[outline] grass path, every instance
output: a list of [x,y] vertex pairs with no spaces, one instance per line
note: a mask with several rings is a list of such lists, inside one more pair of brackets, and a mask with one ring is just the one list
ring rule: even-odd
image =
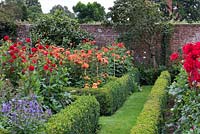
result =
[[141,92],[137,92],[132,94],[127,100],[124,104],[114,115],[106,117],[100,117],[100,129],[98,133],[99,134],[129,134],[131,129],[134,125],[136,122],[137,117],[140,113],[141,112],[149,94],[151,90],[152,86],[144,86],[142,87],[143,91]]

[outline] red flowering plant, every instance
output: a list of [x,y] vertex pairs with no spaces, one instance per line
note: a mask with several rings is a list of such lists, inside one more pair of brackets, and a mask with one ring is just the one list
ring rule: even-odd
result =
[[95,44],[95,41],[84,40],[82,44],[79,45],[76,49],[66,50],[66,52],[65,53],[69,62],[69,66],[71,66],[70,75],[71,86],[86,87],[84,88],[95,87],[95,88],[98,86],[92,86],[96,84],[99,86],[105,79],[100,77],[100,70],[103,71],[101,68],[102,68],[103,64],[101,65],[99,65],[99,60],[104,57],[97,48],[94,44]]
[[13,82],[17,82],[16,84],[23,90],[26,95],[32,92],[39,94],[46,94],[55,88],[61,88],[64,86],[89,87],[97,88],[98,87],[105,83],[109,76],[115,76],[119,77],[126,73],[131,66],[132,61],[130,51],[127,51],[123,43],[117,43],[110,46],[99,48],[94,45],[96,41],[85,40],[75,49],[67,49],[50,45],[43,45],[39,43],[34,46],[36,47],[31,47],[30,42],[32,41],[28,38],[26,39],[26,43],[24,44],[20,42],[12,43],[7,37],[3,45],[2,45],[1,49],[4,53],[0,54],[4,57],[2,63],[4,72],[7,78],[12,79]]
[[56,112],[69,103],[71,102],[65,98],[69,95],[62,93],[61,90],[64,86],[67,86],[68,74],[68,70],[65,66],[66,61],[64,53],[64,48],[46,45],[43,45],[39,43],[34,46],[36,47],[31,47],[30,40],[31,39],[27,38],[25,43],[17,42],[15,43],[9,40],[5,40],[5,42],[1,45],[0,49],[1,63],[1,73],[5,75],[5,78],[10,79],[16,88],[19,92],[19,94],[23,97],[27,96],[31,94],[34,94],[40,97],[41,101],[47,106],[52,109],[53,112]]
[[70,62],[70,65],[73,66],[71,71],[72,75],[69,76],[74,77],[72,80],[76,80],[75,82],[73,81],[74,85],[80,85],[82,88],[83,84],[85,88],[92,87],[92,88],[96,88],[100,86],[105,83],[108,79],[108,76],[116,76],[120,77],[121,76],[128,71],[128,68],[132,67],[132,61],[130,53],[130,51],[127,51],[123,43],[117,43],[110,46],[99,48],[98,47],[94,45],[96,41],[83,40],[85,41],[81,44],[74,50],[69,51],[68,49],[65,54],[68,54],[68,58]]
[[183,66],[186,71],[188,75],[188,80],[191,86],[198,88],[199,88],[200,82],[200,69],[199,71],[200,67],[200,42],[195,42],[197,43],[191,43],[184,45],[182,49],[183,51],[183,55],[184,61]]
[[[174,100],[174,105],[171,111],[173,116],[172,123],[175,126],[172,126],[176,129],[175,133],[199,133],[200,129],[199,123],[200,121],[199,115],[200,109],[199,105],[200,101],[199,97],[200,81],[200,42],[195,42],[197,43],[191,43],[185,44],[182,48],[182,57],[183,59],[181,63],[182,63],[182,68],[180,69],[180,73],[176,76],[175,80],[169,88],[169,94],[173,96]],[[170,56],[173,57],[177,57],[175,56]]]
[[[183,67],[187,73],[188,75],[188,81],[191,87],[198,89],[200,84],[200,42],[195,42],[197,43],[191,43],[185,44],[182,48],[182,52],[183,54],[182,53],[183,62],[182,60]],[[178,53],[174,53],[170,56],[170,60],[175,61],[179,58],[179,57]]]
[[106,47],[108,48],[103,48],[103,50],[109,58],[109,64],[110,62],[108,70],[109,75],[115,76],[116,77],[120,77],[127,72],[130,71],[130,70],[132,67],[133,66],[132,61],[133,60],[131,55],[131,51],[126,49],[124,44],[122,43],[116,43],[112,44],[113,45]]
[[173,61],[177,60],[179,57],[179,53],[175,52],[170,55],[170,60]]

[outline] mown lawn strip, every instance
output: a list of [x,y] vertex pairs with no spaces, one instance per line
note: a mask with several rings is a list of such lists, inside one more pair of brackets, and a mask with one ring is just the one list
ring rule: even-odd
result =
[[151,90],[152,86],[144,86],[142,87],[143,91],[141,92],[136,92],[131,95],[124,104],[114,115],[110,116],[104,116],[100,117],[100,129],[98,133],[99,134],[129,134],[131,129],[134,125],[136,123],[137,117],[140,113],[141,112],[149,94]]

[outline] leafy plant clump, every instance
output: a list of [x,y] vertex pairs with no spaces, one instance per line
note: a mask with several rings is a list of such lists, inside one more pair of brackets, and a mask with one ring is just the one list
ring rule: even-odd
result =
[[[170,125],[174,126],[175,128],[175,133],[199,133],[200,131],[200,123],[199,125],[200,119],[199,112],[200,110],[199,105],[200,101],[199,96],[199,87],[200,79],[199,68],[200,68],[199,64],[199,60],[200,42],[195,42],[197,43],[189,43],[183,46],[182,51],[183,49],[183,55],[182,57],[184,58],[183,62],[183,66],[181,67],[180,72],[176,77],[174,82],[173,83],[170,87],[169,93],[174,99],[174,106],[171,110],[173,117],[173,118]],[[177,53],[173,53],[170,57],[171,60],[175,61],[179,59],[179,54]]]
[[92,39],[92,36],[90,35],[86,32],[80,29],[80,28],[76,20],[72,19],[65,15],[63,15],[62,11],[59,11],[59,10],[53,14],[49,14],[41,16],[35,23],[34,27],[32,28],[31,33],[32,40],[34,44],[38,42],[38,38],[42,43],[47,44],[52,44],[65,47],[65,48],[70,47],[77,47],[75,46],[82,42],[82,40],[88,38]]

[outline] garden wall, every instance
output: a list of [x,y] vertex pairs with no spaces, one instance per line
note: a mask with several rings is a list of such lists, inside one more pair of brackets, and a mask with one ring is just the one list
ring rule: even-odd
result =
[[[200,24],[175,24],[174,27],[174,31],[172,34],[172,36],[170,41],[169,50],[171,50],[171,52],[178,51],[185,43],[192,42],[200,41]],[[81,28],[89,32],[90,33],[94,36],[98,46],[105,46],[106,44],[110,44],[116,41],[119,36],[119,32],[115,31],[113,27],[109,26],[105,26],[98,24],[84,24],[86,25],[81,25]],[[134,58],[141,63],[141,62],[144,63],[148,61],[148,52],[146,47],[144,46],[146,45],[141,45],[140,47],[135,50],[134,51]],[[26,38],[29,34],[30,25],[29,24],[27,25],[19,25],[17,31],[18,38],[19,37]],[[161,55],[161,50],[159,46],[156,53],[159,61],[160,53]]]
[[[174,31],[172,34],[171,40],[170,41],[170,45],[169,45],[171,49],[169,50],[174,51],[176,51],[182,47],[185,43],[192,42],[200,41],[200,24],[175,24],[174,27]],[[119,32],[116,31],[110,26],[94,25],[81,25],[81,27],[87,31],[95,36],[97,43],[97,44],[101,44],[103,45],[114,42],[119,36]],[[141,48],[144,48],[144,46],[141,46]]]
[[81,28],[92,34],[95,38],[96,42],[98,46],[105,46],[107,44],[111,44],[116,41],[119,36],[119,32],[118,32],[115,30],[114,29],[112,26],[106,26],[95,24],[91,25],[93,24],[88,25],[86,24],[82,25],[81,24]]
[[30,24],[17,24],[17,37],[25,39],[24,38],[30,37],[30,34],[29,34],[31,26]]
[[[183,45],[190,42],[195,42],[200,41],[200,24],[175,24],[174,26],[174,30],[172,34],[169,46],[169,50],[172,51],[167,53],[169,53],[180,50]],[[119,32],[115,31],[113,27],[109,26],[95,25],[81,25],[81,27],[90,33],[96,38],[97,44],[101,46],[106,44],[114,42],[119,36]],[[145,45],[141,45],[140,47],[134,50],[134,57],[138,62],[147,63],[148,61],[148,50]],[[159,46],[156,52],[157,58],[158,61],[161,54],[162,56],[160,45],[157,46]]]
[[185,44],[191,42],[195,42],[200,41],[200,24],[176,24],[174,28],[174,31],[171,38],[170,44],[170,48],[172,52],[177,51]]
[[[174,51],[176,50],[186,43],[191,42],[200,41],[200,24],[175,24],[174,29],[170,43],[170,47],[172,51]],[[96,41],[98,45],[105,45],[109,43],[113,43],[119,36],[119,32],[115,31],[113,27],[109,26],[104,26],[96,24],[93,24],[89,25],[81,25],[81,28],[84,29],[90,33],[94,36]],[[24,25],[18,25],[17,33],[18,37],[22,37],[23,38],[28,37],[29,33],[30,25],[28,24]]]

